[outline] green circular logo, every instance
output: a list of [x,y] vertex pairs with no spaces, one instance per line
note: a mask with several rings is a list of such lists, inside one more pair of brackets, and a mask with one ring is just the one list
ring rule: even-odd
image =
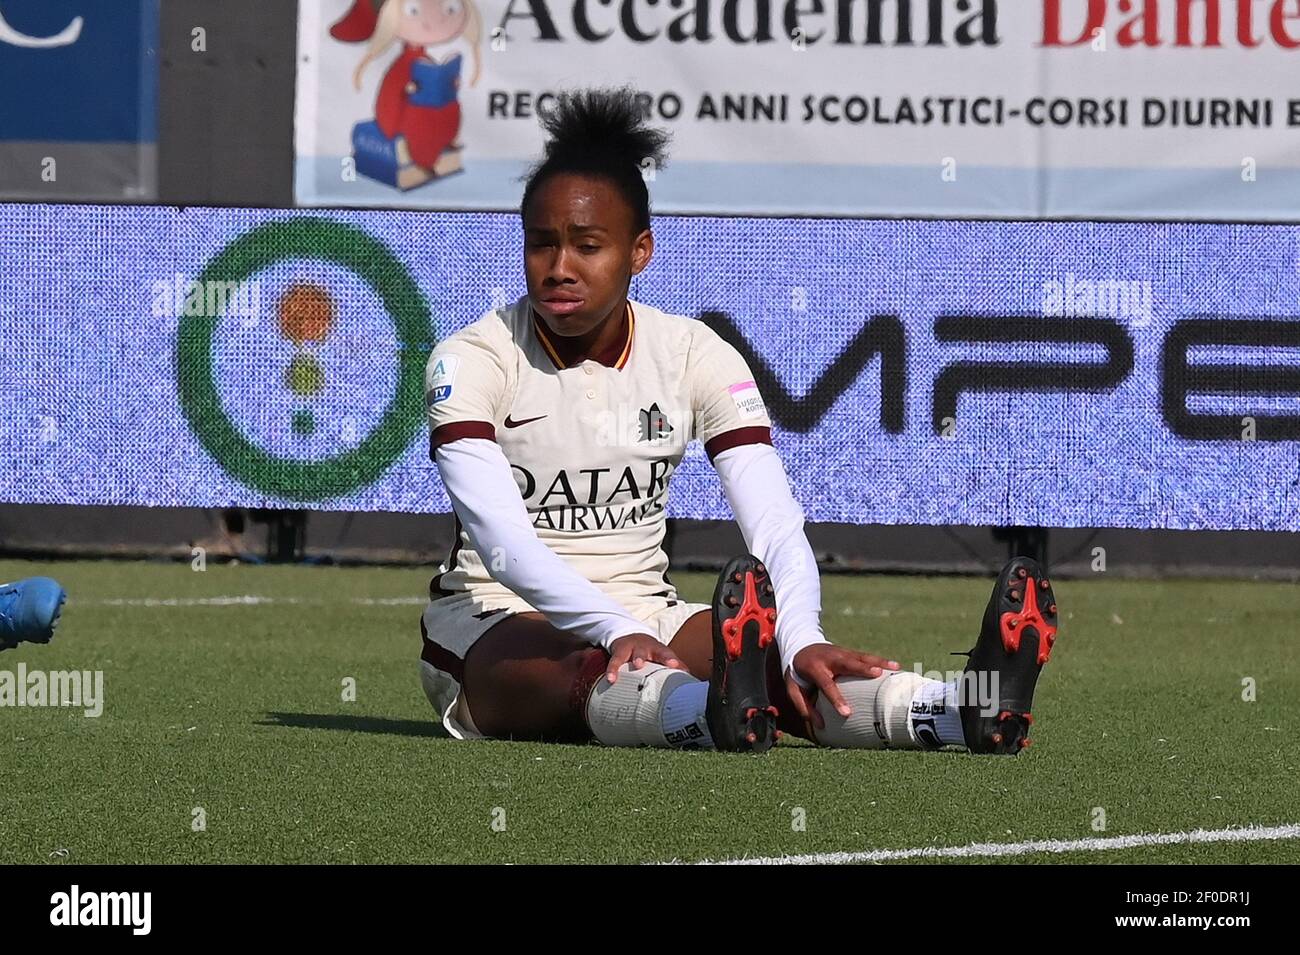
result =
[[[286,259],[310,259],[333,263],[355,273],[380,297],[396,331],[399,365],[395,393],[371,431],[356,446],[331,457],[308,461],[273,454],[251,442],[236,426],[222,405],[214,372],[213,341],[221,315],[208,310],[181,316],[177,336],[177,377],[181,404],[192,430],[217,461],[232,477],[268,494],[303,501],[336,497],[376,481],[407,449],[424,424],[423,368],[434,341],[428,304],[405,266],[384,245],[359,228],[325,219],[306,217],[265,224],[240,235],[212,259],[196,281],[198,289],[231,287]],[[330,320],[308,290],[297,290],[292,334],[310,340]],[[286,374],[291,389],[304,394],[319,386],[319,371],[308,358],[297,358]],[[297,431],[314,427],[309,414],[294,414],[292,427]]]

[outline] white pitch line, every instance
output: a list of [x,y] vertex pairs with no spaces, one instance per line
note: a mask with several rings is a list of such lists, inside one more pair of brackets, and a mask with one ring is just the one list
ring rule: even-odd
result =
[[108,606],[169,607],[224,606],[256,606],[281,603],[296,604],[302,602],[296,598],[280,598],[251,595],[234,595],[193,598],[115,598],[98,600],[76,601],[74,603]]
[[1164,845],[1287,840],[1300,838],[1300,823],[1273,827],[1254,826],[1213,830],[1198,829],[1188,832],[1142,834],[1108,837],[1095,837],[1072,840],[1045,840],[1010,843],[974,843],[962,846],[877,850],[721,860],[702,860],[694,864],[709,865],[837,865],[938,858],[1001,857],[1046,853],[1095,852]]
[[[158,607],[238,606],[248,606],[317,604],[324,605],[337,602],[325,600],[305,600],[293,597],[272,597],[253,595],[231,595],[223,596],[184,598],[114,598],[94,600],[74,601],[78,605],[107,606]],[[427,604],[427,598],[417,597],[396,597],[392,598],[350,598],[348,602],[360,605],[385,606],[422,605]]]

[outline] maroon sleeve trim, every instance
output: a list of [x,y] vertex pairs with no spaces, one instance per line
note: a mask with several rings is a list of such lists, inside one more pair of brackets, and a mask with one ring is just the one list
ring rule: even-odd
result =
[[720,453],[731,448],[743,445],[758,443],[772,445],[770,426],[751,426],[734,429],[715,436],[705,443],[705,450],[710,462]]
[[438,447],[461,438],[485,438],[495,441],[495,430],[493,424],[482,421],[461,421],[442,425],[433,430],[430,437],[430,458]]

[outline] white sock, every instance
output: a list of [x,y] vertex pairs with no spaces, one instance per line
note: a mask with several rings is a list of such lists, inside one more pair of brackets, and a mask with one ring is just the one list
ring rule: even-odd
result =
[[708,685],[684,671],[646,662],[638,671],[625,664],[619,669],[617,682],[611,684],[603,675],[592,690],[586,706],[587,722],[597,740],[609,746],[636,746],[641,745],[695,749],[714,748],[704,716]]
[[840,716],[825,694],[819,694],[816,705],[826,725],[816,732],[817,742],[824,745],[848,748],[876,749],[893,748],[919,748],[919,744],[910,733],[909,709],[912,697],[923,678],[912,671],[892,671],[877,678],[837,677],[835,682],[853,713],[847,718]]
[[928,748],[936,748],[946,745],[966,746],[960,716],[958,697],[958,686],[956,682],[943,682],[927,679],[917,688],[910,705],[910,727],[912,734]]
[[912,671],[892,671],[878,678],[840,677],[835,681],[853,712],[847,719],[840,716],[823,693],[818,696],[817,707],[825,722],[825,728],[816,731],[817,742],[824,745],[848,748],[875,749],[921,749],[950,744],[964,745],[954,685],[927,679]]
[[681,684],[666,697],[661,716],[661,730],[671,746],[686,749],[713,749],[714,745],[706,718],[706,710],[709,685],[705,680]]

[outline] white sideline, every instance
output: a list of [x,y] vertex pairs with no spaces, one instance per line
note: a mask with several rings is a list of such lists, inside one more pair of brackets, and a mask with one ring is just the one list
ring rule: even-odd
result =
[[[318,604],[330,604],[338,601],[320,600],[306,600],[294,597],[271,597],[252,595],[220,596],[188,598],[116,598],[76,601],[76,605],[111,606],[163,607],[228,606],[246,606]],[[423,605],[429,601],[425,597],[394,597],[390,598],[350,598],[347,602],[360,605]]]
[[1038,853],[1094,852],[1141,847],[1201,843],[1268,841],[1300,838],[1300,823],[1270,827],[1252,826],[1211,830],[1198,829],[1188,832],[1140,834],[1109,837],[1095,837],[1072,840],[1046,840],[1011,843],[972,843],[965,846],[894,849],[716,860],[702,860],[694,864],[709,865],[842,865],[917,859],[1021,856]]

